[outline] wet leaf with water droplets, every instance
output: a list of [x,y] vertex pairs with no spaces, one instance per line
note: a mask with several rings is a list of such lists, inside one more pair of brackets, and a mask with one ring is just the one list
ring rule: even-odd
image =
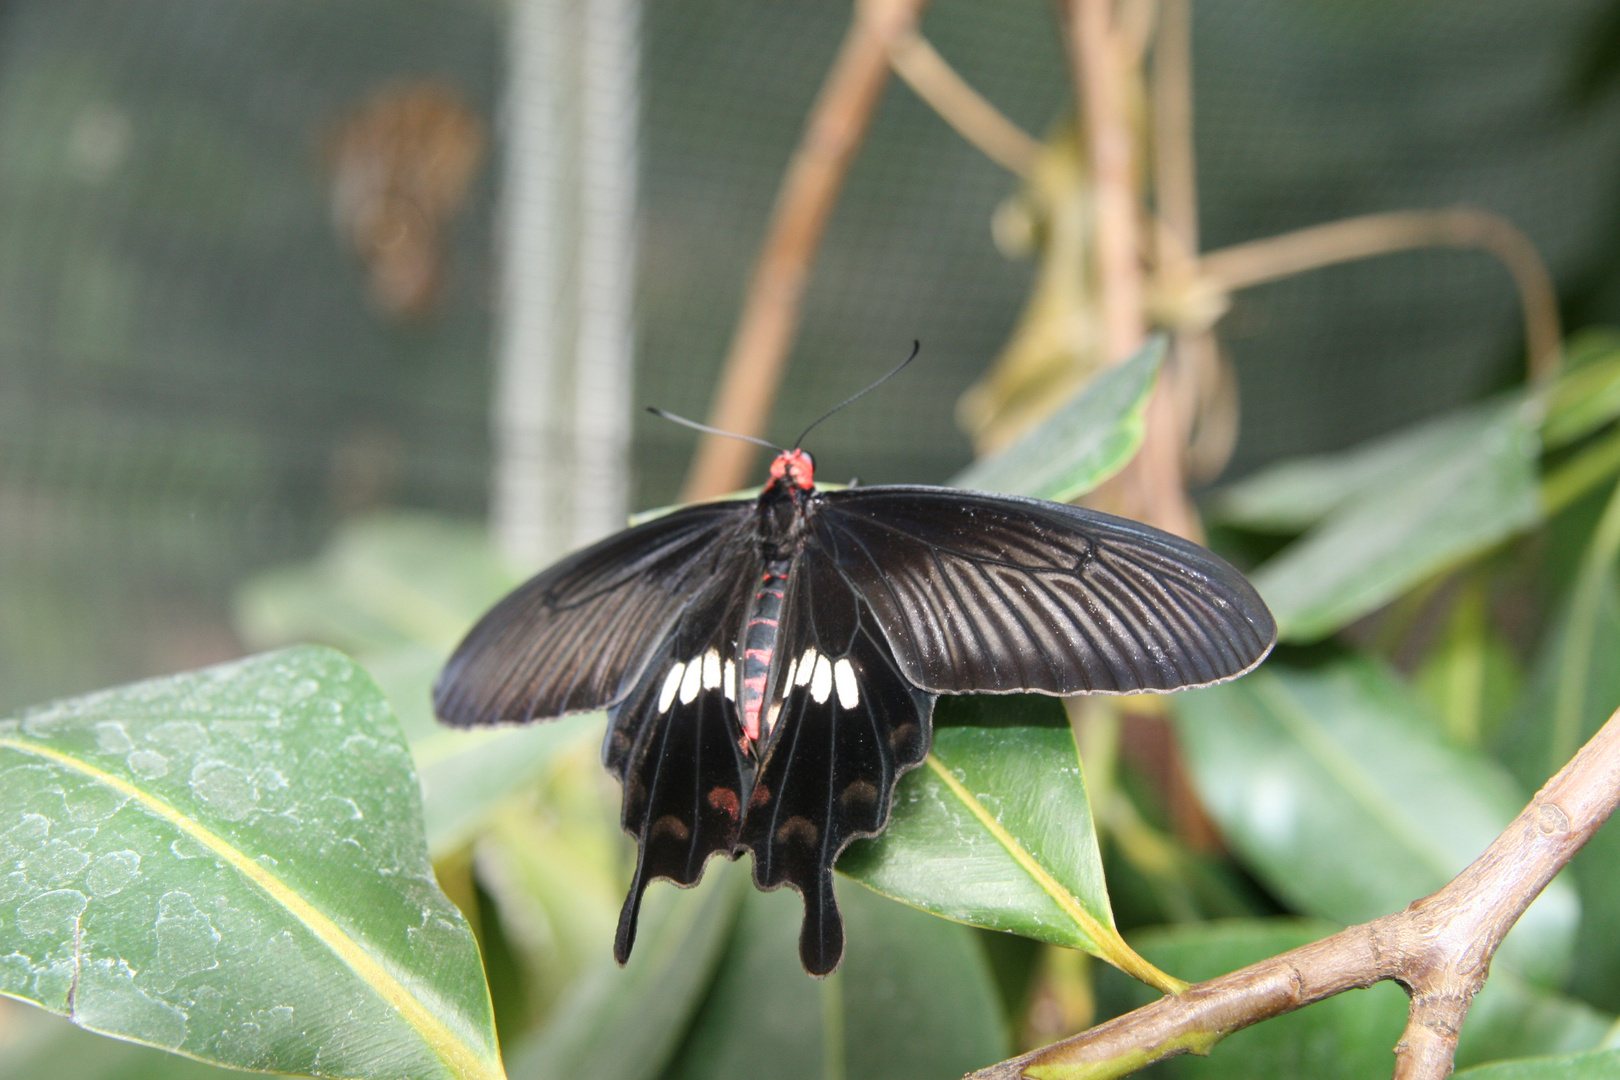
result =
[[374,683],[348,659],[327,649],[305,647],[62,702],[0,723],[0,992],[66,1015],[84,1027],[240,1068],[319,1076],[413,1078],[501,1077],[481,963],[468,925],[435,884],[423,842],[417,780],[395,718]]

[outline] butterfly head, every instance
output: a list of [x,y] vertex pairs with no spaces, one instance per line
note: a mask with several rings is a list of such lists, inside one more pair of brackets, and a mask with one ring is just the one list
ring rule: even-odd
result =
[[814,464],[812,456],[802,449],[795,449],[780,452],[769,467],[772,486],[784,482],[788,485],[806,491],[814,490]]

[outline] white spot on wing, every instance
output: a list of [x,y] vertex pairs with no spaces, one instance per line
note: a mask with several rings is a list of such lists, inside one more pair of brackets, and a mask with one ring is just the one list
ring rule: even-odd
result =
[[784,693],[793,685],[798,667],[798,661],[795,659],[790,663],[781,683]]
[[690,704],[696,697],[700,689],[702,678],[702,663],[695,659],[687,665],[680,684],[680,699],[683,704]]
[[725,696],[728,700],[735,701],[737,680],[736,667],[733,660],[727,659],[724,664],[724,670],[722,683]]
[[826,657],[818,654],[815,660],[815,664],[810,683],[810,692],[813,699],[817,704],[825,703],[829,698],[832,692],[832,666]]
[[711,648],[703,655],[702,672],[702,684],[704,689],[711,689],[721,686],[721,665],[717,651]]
[[659,700],[659,713],[667,712],[673,703],[676,693],[680,687],[686,666],[678,661],[670,670],[662,687]]
[[762,740],[767,738],[774,727],[782,708],[782,702],[779,700],[771,706],[766,715],[764,723],[764,728],[761,735]]
[[798,661],[793,684],[801,686],[805,685],[811,680],[817,655],[813,648],[807,648],[804,653]]
[[833,668],[834,681],[839,702],[844,709],[854,709],[859,703],[859,694],[858,685],[852,663],[845,657],[837,661]]

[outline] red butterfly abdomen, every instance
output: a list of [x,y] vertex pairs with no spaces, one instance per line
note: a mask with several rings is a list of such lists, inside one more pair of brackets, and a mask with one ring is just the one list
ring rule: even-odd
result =
[[749,743],[757,745],[761,739],[760,717],[765,702],[766,684],[778,636],[778,624],[787,579],[788,561],[769,562],[750,607],[743,633],[742,649],[743,657],[740,699],[745,735]]

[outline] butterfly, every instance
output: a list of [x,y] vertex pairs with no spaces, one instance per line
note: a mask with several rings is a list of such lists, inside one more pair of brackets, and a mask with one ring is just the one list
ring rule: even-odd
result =
[[1122,694],[1206,685],[1234,678],[1259,664],[1275,642],[1275,621],[1252,586],[1230,564],[1191,542],[1125,519],[1082,508],[1027,498],[925,486],[815,487],[812,456],[798,448],[779,452],[758,498],[693,504],[599,541],[551,566],[501,600],[466,635],[436,682],[433,701],[441,721],[459,727],[531,721],[604,708],[609,714],[603,761],[623,785],[622,825],[638,844],[637,863],[615,936],[615,957],[629,959],[643,890],[656,878],[692,886],[711,856],[751,854],[758,888],[792,887],[804,900],[799,957],[811,975],[828,975],[843,957],[844,934],[831,876],[839,855],[854,839],[878,835],[887,823],[896,783],[930,751],[932,707],[939,694]]

